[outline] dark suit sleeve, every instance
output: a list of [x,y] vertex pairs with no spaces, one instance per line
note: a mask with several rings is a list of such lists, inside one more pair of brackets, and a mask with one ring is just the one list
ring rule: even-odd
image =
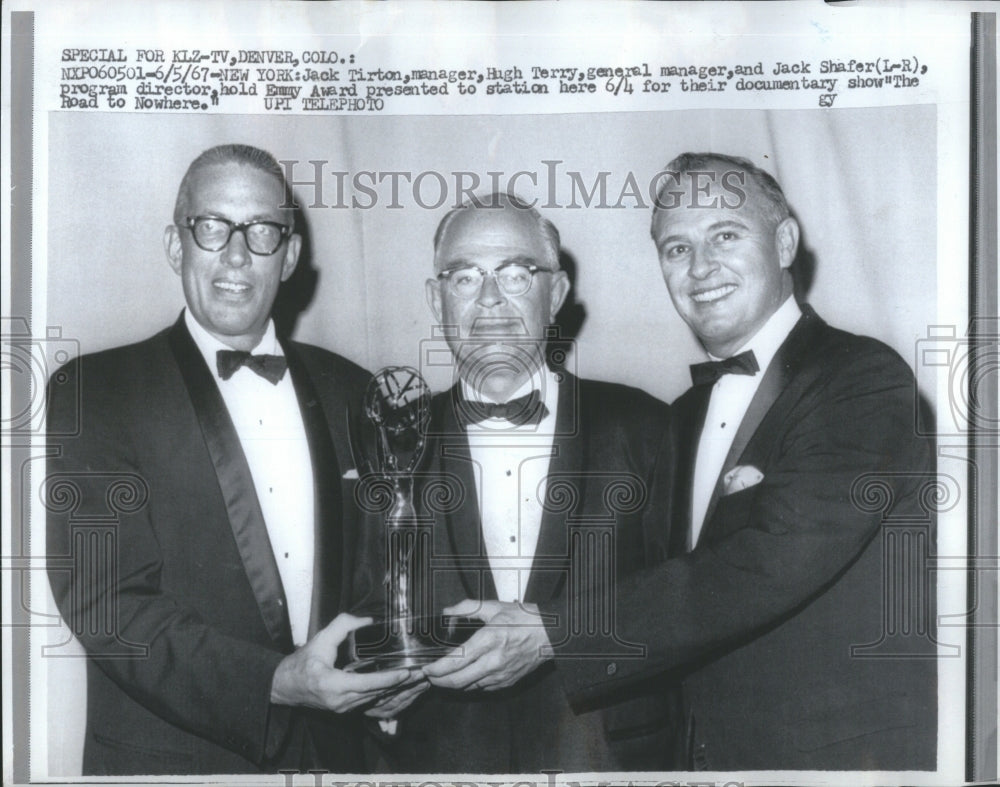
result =
[[647,446],[643,456],[637,458],[637,468],[643,477],[646,497],[641,516],[644,552],[642,561],[623,568],[619,575],[623,578],[636,569],[658,565],[668,556],[675,537],[671,527],[673,504],[672,487],[675,469],[670,432],[670,408],[659,400],[642,432]]
[[[559,665],[569,695],[583,700],[659,671],[690,666],[711,655],[735,647],[790,616],[836,580],[878,532],[883,510],[864,499],[856,483],[866,474],[878,474],[889,488],[898,508],[914,504],[915,489],[932,465],[928,446],[914,438],[914,381],[908,368],[890,349],[870,341],[842,346],[817,374],[786,394],[795,400],[782,419],[765,419],[760,428],[780,431],[769,456],[752,458],[766,476],[759,485],[722,498],[712,520],[713,537],[692,552],[626,578],[617,588],[617,630],[625,639],[646,645],[646,658],[629,660],[605,657],[599,639],[576,637],[576,651],[588,656]],[[552,631],[549,638],[566,636],[565,632]]]
[[[227,748],[259,764],[280,747],[288,720],[288,709],[270,705],[270,686],[282,653],[222,632],[204,623],[196,612],[162,589],[163,558],[144,498],[155,491],[156,479],[138,464],[115,392],[102,389],[101,370],[90,369],[82,376],[75,361],[60,371],[69,383],[50,387],[48,419],[51,435],[71,431],[79,410],[81,436],[56,439],[60,452],[49,461],[46,495],[49,577],[59,609],[92,660],[131,698],[170,723]],[[76,379],[82,379],[81,397],[63,392],[76,392]],[[202,523],[188,522],[178,526],[197,528]]]
[[[581,491],[585,491],[577,517],[614,522],[614,539],[595,552],[584,549],[587,537],[576,546],[591,557],[570,562],[568,577],[554,597],[539,600],[540,610],[545,613],[558,671],[568,670],[563,683],[572,689],[578,657],[582,654],[592,660],[596,654],[609,652],[635,659],[637,646],[646,641],[621,627],[618,621],[628,577],[662,563],[670,552],[673,461],[670,434],[670,409],[666,404],[634,389],[584,382],[580,419],[586,432],[586,462],[580,475]],[[660,692],[666,683],[648,684],[639,693]]]

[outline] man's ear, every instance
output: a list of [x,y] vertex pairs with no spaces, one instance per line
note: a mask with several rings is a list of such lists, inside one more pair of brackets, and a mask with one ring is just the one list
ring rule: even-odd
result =
[[799,225],[793,217],[789,217],[780,222],[775,231],[776,235],[776,244],[779,255],[780,268],[785,269],[790,268],[797,252],[800,234]]
[[182,264],[183,256],[182,245],[179,232],[176,226],[172,224],[166,227],[164,233],[164,246],[168,262],[177,275],[181,275],[182,271]]
[[428,278],[425,283],[425,293],[428,304],[435,318],[439,324],[442,322],[442,305],[441,284],[440,280],[433,278]]
[[552,280],[550,290],[550,319],[554,319],[561,308],[569,292],[571,286],[568,276],[565,271],[559,270],[552,273]]
[[284,282],[291,276],[296,268],[301,250],[301,236],[294,232],[287,242],[283,261],[282,262],[281,281]]

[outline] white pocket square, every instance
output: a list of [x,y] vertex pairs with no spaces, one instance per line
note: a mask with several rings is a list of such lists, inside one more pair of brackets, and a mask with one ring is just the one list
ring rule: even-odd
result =
[[359,479],[359,475],[356,468],[351,468],[345,472],[342,476],[342,480],[355,480]]
[[725,474],[723,478],[723,496],[738,492],[758,484],[763,480],[764,476],[760,470],[751,465],[738,465]]
[[392,719],[378,719],[378,725],[382,732],[389,736],[396,736],[398,729],[398,720],[394,718]]

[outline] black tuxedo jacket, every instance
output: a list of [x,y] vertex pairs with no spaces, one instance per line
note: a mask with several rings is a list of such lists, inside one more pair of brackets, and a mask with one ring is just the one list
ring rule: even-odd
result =
[[[620,630],[625,637],[648,644],[650,658],[637,662],[603,659],[576,662],[561,671],[570,694],[579,697],[596,696],[662,669],[683,675],[688,712],[689,768],[718,770],[783,769],[934,769],[936,761],[936,667],[931,606],[933,590],[925,560],[933,545],[934,521],[927,494],[933,475],[932,447],[915,436],[915,382],[907,365],[885,344],[830,328],[809,307],[773,359],[739,428],[711,502],[696,549],[630,579],[620,589]],[[682,554],[690,522],[690,499],[695,455],[711,388],[697,385],[673,405],[671,441],[679,470],[675,478],[672,555]],[[726,495],[721,476],[737,466],[752,466],[764,474],[761,483]]]
[[[47,485],[49,575],[59,609],[88,652],[84,774],[161,774],[275,772],[281,768],[357,769],[357,719],[270,705],[270,686],[275,667],[293,648],[283,589],[247,462],[214,378],[181,318],[174,326],[143,342],[78,358],[56,372],[50,385],[48,417],[52,434],[63,434],[80,424],[76,436],[54,439],[56,454],[49,461]],[[345,359],[315,347],[291,342],[283,344],[307,433],[316,490],[316,561],[311,630],[328,622],[346,603],[357,522],[341,471],[350,467],[345,415],[349,403],[359,397],[368,375]]]
[[[547,490],[537,547],[523,602],[548,602],[555,617],[606,632],[607,647],[624,658],[638,657],[637,647],[614,639],[615,589],[618,579],[639,567],[652,565],[666,556],[668,489],[656,479],[668,479],[670,458],[664,438],[668,407],[645,393],[625,386],[579,379],[567,373],[560,384],[556,430],[547,477]],[[557,644],[557,658],[508,689],[495,692],[449,692],[433,689],[402,715],[400,733],[383,750],[390,769],[399,772],[536,773],[545,768],[574,772],[596,770],[664,770],[676,766],[681,747],[677,693],[658,676],[585,708],[571,706],[556,675],[574,654],[568,643]],[[429,460],[416,496],[432,531],[432,607],[436,612],[465,598],[496,599],[496,592],[481,529],[478,483],[464,429],[455,420],[455,387],[433,399]],[[575,590],[582,591],[587,605],[572,609],[567,605]]]

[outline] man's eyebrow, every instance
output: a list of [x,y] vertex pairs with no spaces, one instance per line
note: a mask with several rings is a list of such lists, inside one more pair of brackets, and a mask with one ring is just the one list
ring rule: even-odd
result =
[[[496,266],[496,268],[508,265],[521,265],[523,266],[538,265],[538,261],[534,256],[528,255],[516,255],[502,259]],[[455,257],[445,261],[441,267],[440,271],[459,269],[466,267],[483,267],[477,263],[469,260],[463,257]]]
[[268,213],[257,213],[245,219],[241,222],[238,222],[230,216],[227,212],[218,210],[208,209],[194,215],[225,219],[234,223],[270,222],[283,224],[285,221],[274,216]]
[[[733,228],[747,230],[748,228],[746,224],[740,221],[732,219],[727,219],[712,223],[706,228],[706,232],[715,232],[721,229]],[[684,234],[672,234],[658,242],[656,246],[661,247],[669,243],[688,240],[688,235]]]
[[468,267],[478,267],[473,263],[470,262],[466,259],[461,257],[456,257],[443,262],[440,267],[440,271],[455,270]]
[[535,257],[528,255],[516,255],[514,256],[505,258],[497,267],[500,267],[506,265],[520,265],[524,266],[537,265],[538,261]]
[[747,225],[743,222],[733,219],[727,219],[714,223],[708,227],[708,231],[714,231],[720,229],[731,227],[741,229],[748,229]]

